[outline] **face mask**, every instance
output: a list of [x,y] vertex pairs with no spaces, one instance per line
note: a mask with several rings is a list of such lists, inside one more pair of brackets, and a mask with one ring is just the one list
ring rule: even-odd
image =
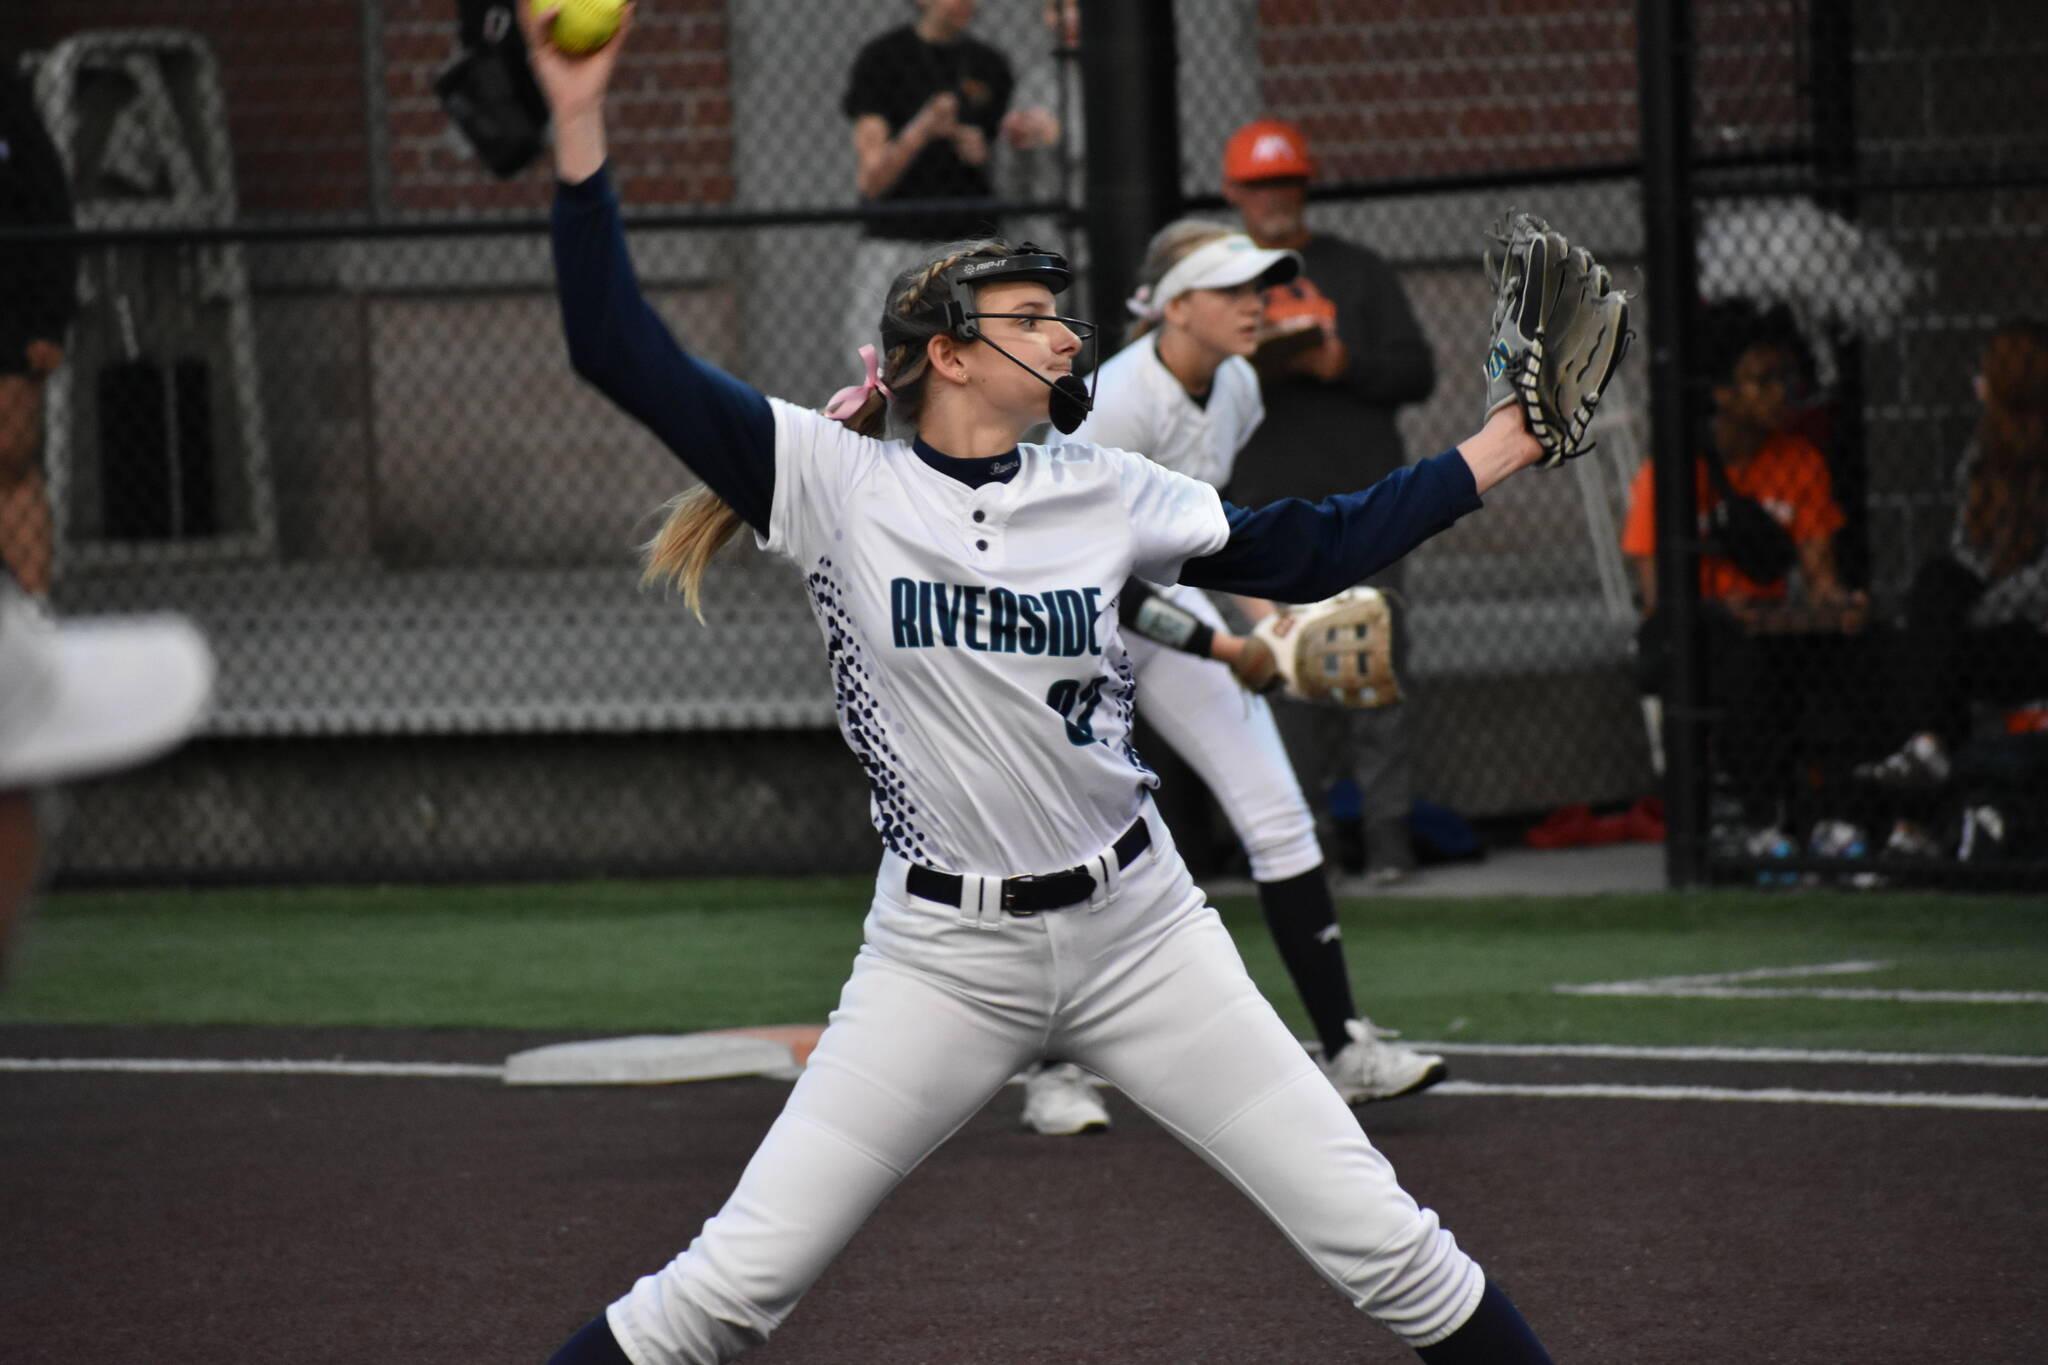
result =
[[[1015,318],[1060,322],[1077,336],[1085,348],[1097,332],[1093,322],[1060,315],[979,312],[975,307],[975,291],[985,285],[1016,280],[1042,283],[1056,295],[1067,289],[1072,277],[1064,256],[1023,242],[1006,256],[973,258],[947,270],[945,278],[951,294],[944,304],[919,316],[928,326],[936,322],[961,342],[982,342],[1050,388],[1048,419],[1063,434],[1070,434],[1082,424],[1093,407],[1093,389],[1071,373],[1051,381],[989,337],[978,324],[982,319]],[[911,320],[885,315],[881,328],[885,349],[922,339],[908,324]]]

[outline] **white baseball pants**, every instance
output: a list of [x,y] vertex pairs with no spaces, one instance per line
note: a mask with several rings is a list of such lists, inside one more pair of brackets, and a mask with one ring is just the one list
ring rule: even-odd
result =
[[[1126,633],[1124,643],[1139,681],[1139,709],[1144,721],[1164,738],[1207,786],[1246,850],[1253,880],[1264,883],[1288,880],[1320,866],[1323,860],[1313,817],[1269,703],[1241,687],[1226,665]],[[1218,632],[1230,629],[1205,592],[1184,585],[1154,586],[1154,591],[1192,612]]]
[[[635,1365],[703,1365],[732,1358],[773,1331],[886,1194],[1025,1065],[1051,1054],[1100,1074],[1253,1199],[1328,1281],[1412,1346],[1432,1345],[1462,1325],[1482,1296],[1484,1276],[1430,1210],[1417,1207],[1354,1116],[1253,985],[1222,922],[1191,880],[1151,802],[1144,805],[1153,844],[1085,903],[1027,918],[973,912],[905,895],[903,861],[885,856],[855,969],[803,1074],[726,1204],[685,1251],[606,1310],[611,1331]],[[967,877],[963,901],[973,906],[978,878]]]

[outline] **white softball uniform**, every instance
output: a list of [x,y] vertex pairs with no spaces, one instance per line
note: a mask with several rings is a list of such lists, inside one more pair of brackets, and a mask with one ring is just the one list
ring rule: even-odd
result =
[[[1415,1347],[1448,1337],[1478,1305],[1485,1278],[1433,1216],[1405,1193],[1352,1114],[1250,981],[1226,929],[1189,877],[1146,791],[1154,780],[1128,746],[1133,674],[1112,605],[1127,575],[1173,583],[1184,559],[1217,551],[1229,534],[1215,489],[1133,454],[1089,445],[1019,446],[1014,478],[973,488],[926,463],[905,443],[867,440],[816,414],[775,402],[775,488],[766,545],[804,570],[832,670],[840,727],[872,779],[874,817],[886,846],[854,971],[802,1076],[729,1200],[686,1251],[607,1309],[610,1332],[636,1365],[725,1361],[771,1332],[888,1191],[1025,1065],[1051,1053],[1102,1075],[1247,1193],[1331,1283]],[[1097,887],[1086,902],[1026,917],[998,907],[1002,877],[1087,867]],[[909,892],[913,864],[960,875],[956,905]],[[1150,845],[1125,863],[1113,849],[1142,820]]]
[[[1309,807],[1267,701],[1245,690],[1224,664],[1134,636],[1127,643],[1146,720],[1203,781],[1225,814],[1246,851],[1254,880],[1274,883],[1304,874],[1324,862]],[[1247,359],[1230,356],[1217,369],[1206,404],[1196,402],[1158,356],[1155,331],[1118,351],[1098,371],[1094,412],[1067,440],[1142,452],[1153,461],[1220,489],[1229,483],[1237,456],[1265,415],[1257,374]],[[1173,583],[1157,590],[1219,631],[1229,628],[1205,592]]]

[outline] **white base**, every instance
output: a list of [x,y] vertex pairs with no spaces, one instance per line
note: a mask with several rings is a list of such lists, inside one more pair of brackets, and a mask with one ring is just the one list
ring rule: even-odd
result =
[[755,1037],[708,1033],[687,1035],[644,1035],[552,1045],[515,1053],[506,1060],[503,1083],[510,1085],[655,1084],[762,1074],[793,1074],[797,1068],[789,1045]]

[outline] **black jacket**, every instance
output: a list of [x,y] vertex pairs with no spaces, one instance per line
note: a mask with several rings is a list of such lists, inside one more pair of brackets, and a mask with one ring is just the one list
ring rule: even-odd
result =
[[[0,67],[0,225],[8,228],[71,227],[74,221],[67,178],[58,154],[39,118],[29,86],[13,72]],[[0,332],[13,338],[61,342],[78,308],[75,249],[68,243],[9,242],[0,247]]]

